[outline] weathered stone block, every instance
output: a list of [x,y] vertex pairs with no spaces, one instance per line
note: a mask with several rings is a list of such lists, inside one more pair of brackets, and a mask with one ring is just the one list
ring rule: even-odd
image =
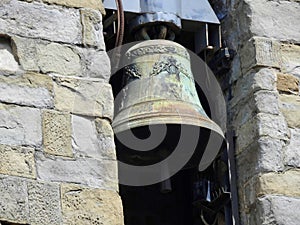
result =
[[19,70],[19,66],[14,57],[8,50],[0,48],[0,71],[8,72],[10,73],[14,73],[18,71]]
[[257,140],[258,136],[259,136],[257,124],[257,121],[255,117],[254,117],[240,127],[237,127],[236,133],[237,137],[236,142],[236,154],[238,154],[244,150],[248,146]]
[[39,109],[23,107],[17,107],[0,104],[0,143],[4,144],[13,145],[22,145],[37,146],[41,146],[42,140],[42,136],[41,113]]
[[277,78],[275,70],[268,68],[264,68],[257,71],[251,71],[248,73],[242,78],[238,80],[236,85],[233,91],[233,94],[234,98],[230,101],[231,106],[234,106],[241,101],[249,98],[249,94],[250,95],[255,92],[260,90],[271,91],[276,91],[276,84]]
[[33,73],[28,73],[18,76],[10,76],[8,77],[4,76],[0,76],[0,101],[7,103],[11,103],[21,105],[38,107],[39,108],[49,108],[53,107],[52,86],[53,86],[51,77],[45,75]]
[[121,200],[117,192],[105,190],[89,188],[77,185],[62,184],[61,189],[62,208],[63,216],[63,223],[67,225],[76,224],[85,224],[108,225],[123,225],[123,217],[122,212],[123,212]]
[[83,44],[89,46],[94,46],[103,50],[105,50],[105,47],[103,33],[102,20],[102,16],[100,12],[95,10],[89,9],[82,9],[80,10],[81,16],[81,21],[83,28]]
[[300,96],[290,95],[285,95],[283,94],[279,96],[280,101],[279,106],[287,122],[289,127],[296,128],[300,128]]
[[284,141],[278,139],[274,139],[269,137],[261,137],[255,141],[245,149],[238,155],[236,159],[237,163],[237,170],[239,183],[244,183],[254,176],[260,173],[265,172],[275,172],[282,171],[284,167],[283,160],[283,154],[282,150],[285,143]]
[[80,74],[81,70],[80,59],[78,55],[74,52],[72,48],[58,44],[54,43],[51,43],[45,46],[37,46],[37,52],[38,64],[40,68],[43,73],[47,73],[52,72],[57,73],[63,75],[75,75]]
[[277,90],[284,93],[294,94],[298,94],[299,92],[299,78],[296,77],[290,74],[277,73]]
[[28,207],[28,197],[27,186],[25,181],[17,178],[7,177],[0,176],[0,220],[9,221],[13,223],[17,223],[26,224],[28,223],[29,208]]
[[71,160],[72,159],[54,158],[55,157],[50,158],[46,157],[40,152],[36,152],[36,161],[38,177],[45,181],[69,182],[81,184],[94,187],[98,187],[103,189],[118,190],[117,167],[117,162],[113,160],[98,160],[90,158],[79,158]]
[[105,158],[110,159],[116,159],[115,146],[114,144],[113,133],[111,126],[108,121],[100,119],[95,120],[77,116],[72,116],[73,138],[73,147],[77,155],[80,156],[91,157],[97,159]]
[[265,38],[259,37],[254,37],[248,41],[242,48],[240,53],[241,57],[241,61],[242,71],[245,72],[251,69],[252,68],[259,66],[271,67],[280,68],[282,59],[281,60],[280,49],[281,46],[279,42],[272,39]]
[[258,131],[260,136],[267,136],[278,139],[285,140],[289,140],[290,135],[289,132],[287,124],[283,116],[281,115],[272,115],[264,113],[259,113],[258,115],[257,113]]
[[62,224],[61,218],[60,195],[60,189],[58,184],[52,184],[36,182],[28,182],[28,189],[29,211],[29,216],[30,214],[29,223],[32,225],[58,225]]
[[[14,54],[18,57],[18,60],[23,69],[29,71],[38,71],[40,70],[38,65],[37,58],[37,45],[40,42],[34,39],[29,39],[15,36],[13,37],[12,37]],[[49,42],[44,42],[47,43]]]
[[261,196],[270,194],[273,195],[279,195],[295,197],[300,197],[300,191],[299,187],[300,183],[300,170],[290,170],[280,174],[276,173],[272,173],[264,174],[260,176],[257,184],[257,196]]
[[299,225],[299,216],[298,212],[300,211],[300,198],[295,198],[280,196],[276,196],[268,195],[258,200],[255,208],[255,212],[251,213],[251,218],[253,222],[249,224],[261,224],[263,225],[276,224]]
[[300,29],[292,29],[299,27],[298,21],[300,20],[299,10],[300,10],[299,2],[293,1],[279,1],[257,0],[248,0],[244,2],[246,2],[250,5],[251,9],[251,18],[250,29],[253,35],[258,36],[264,36],[277,39],[283,41],[289,41],[299,43],[300,39]]
[[[69,7],[80,8],[89,8],[101,11],[102,14],[105,14],[105,10],[103,5],[102,0],[90,0],[86,1],[78,0],[41,0],[46,3],[47,3],[60,5]],[[28,1],[34,1],[32,0],[25,0]]]
[[0,145],[0,173],[2,174],[32,178],[36,178],[36,172],[34,158],[34,152],[35,152],[33,148],[19,147]]
[[80,18],[79,11],[74,9],[69,9],[37,3],[29,3],[22,1],[11,0],[7,1],[1,1],[0,6],[0,33],[13,34],[26,37],[39,38],[47,40],[59,42],[80,44],[82,39],[82,28],[80,22]]
[[44,41],[34,39],[30,39],[18,37],[12,37],[15,44],[14,50],[18,56],[20,63],[25,70],[34,71],[41,71],[44,73],[57,73],[62,75],[66,75],[81,76],[82,74],[81,64],[79,55],[76,53],[72,47],[68,45],[64,45],[56,43],[51,43]]
[[54,86],[55,100],[55,106],[58,110],[70,112],[82,115],[97,116],[112,119],[113,113],[113,99],[112,90],[110,85],[102,81],[97,80],[97,81],[82,79],[56,77]]
[[286,44],[282,44],[281,47],[282,62],[282,66],[281,70],[285,73],[289,73],[298,77],[299,79],[300,77],[300,46],[298,45]]
[[266,113],[274,115],[278,115],[280,112],[278,102],[278,96],[279,96],[277,91],[259,91],[255,93],[254,94],[254,107],[257,113]]
[[86,49],[87,48],[77,48],[76,50],[79,52],[81,60],[82,60],[84,76],[92,78],[99,78],[103,79],[108,82],[110,78],[111,73],[110,60],[106,52],[101,50],[101,51],[90,48]]
[[49,154],[68,157],[72,157],[73,155],[72,147],[71,142],[71,118],[70,114],[58,112],[48,110],[43,112],[43,136],[44,152]]
[[290,129],[291,135],[290,141],[289,143],[284,150],[284,159],[285,165],[295,167],[300,168],[300,153],[299,149],[300,145],[300,129]]

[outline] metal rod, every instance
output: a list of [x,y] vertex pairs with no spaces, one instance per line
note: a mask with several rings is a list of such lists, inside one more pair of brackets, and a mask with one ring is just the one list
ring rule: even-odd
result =
[[237,189],[237,185],[236,176],[237,178],[236,171],[236,167],[234,154],[235,150],[234,143],[234,133],[233,131],[229,129],[228,134],[227,132],[228,144],[229,145],[227,149],[229,171],[230,185],[231,194],[232,202],[231,200],[233,219],[233,225],[238,225],[240,224],[239,219],[238,198]]

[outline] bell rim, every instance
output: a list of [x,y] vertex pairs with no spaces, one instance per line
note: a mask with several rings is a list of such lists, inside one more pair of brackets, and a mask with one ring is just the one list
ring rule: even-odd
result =
[[201,128],[205,128],[215,132],[222,136],[225,139],[224,133],[220,127],[213,121],[211,119],[200,116],[184,115],[180,115],[172,113],[164,113],[164,115],[154,115],[158,113],[148,113],[147,116],[145,114],[138,116],[136,116],[122,120],[118,120],[118,117],[116,117],[112,124],[112,127],[115,134],[117,134],[125,131],[131,129],[149,125],[161,125],[165,124],[179,125],[179,126],[183,125],[187,125],[196,126]]

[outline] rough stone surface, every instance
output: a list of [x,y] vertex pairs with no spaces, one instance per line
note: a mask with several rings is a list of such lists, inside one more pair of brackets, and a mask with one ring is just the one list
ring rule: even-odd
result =
[[290,95],[281,95],[279,96],[280,102],[280,109],[282,112],[287,122],[289,127],[296,128],[300,128],[300,96]]
[[89,49],[77,48],[78,51],[82,60],[83,68],[83,75],[92,78],[99,78],[103,79],[108,82],[110,78],[111,73],[110,69],[110,60],[106,52],[101,50],[97,50],[90,48]]
[[290,74],[277,73],[277,87],[278,91],[285,93],[294,94],[298,94],[299,92],[299,78],[296,77]]
[[104,190],[98,189],[87,188],[82,186],[77,185],[73,185],[63,184],[61,188],[62,209],[63,213],[63,223],[67,225],[76,224],[84,224],[107,225],[123,225],[122,206],[121,200],[117,193],[113,191]]
[[0,104],[0,144],[19,145],[40,146],[42,142],[42,136],[41,113],[39,109],[23,107],[12,106]]
[[249,40],[241,50],[240,55],[241,53],[241,62],[242,70],[245,72],[254,67],[259,66],[273,67],[280,68],[281,64],[281,60],[280,49],[281,46],[279,42],[272,39],[265,38],[259,37],[253,37],[253,38]]
[[45,46],[41,45],[37,45],[37,54],[38,64],[40,68],[43,73],[51,73],[49,72],[57,73],[63,75],[77,75],[81,73],[81,68],[80,59],[78,55],[73,50],[73,49],[67,46],[62,45],[55,43],[51,43]]
[[284,141],[268,137],[255,138],[254,142],[245,149],[236,157],[237,165],[237,171],[239,183],[243,184],[246,180],[247,181],[254,176],[262,172],[275,172],[282,171],[284,168],[283,159],[284,155],[282,149],[284,145]]
[[300,145],[300,129],[290,129],[291,135],[290,141],[289,143],[284,150],[285,157],[284,158],[285,165],[289,166],[294,167],[300,168],[300,149],[299,151]]
[[[42,0],[43,2],[51,4],[55,4],[69,7],[80,8],[89,8],[101,11],[102,14],[105,14],[105,10],[103,5],[102,0],[90,0],[86,1],[78,0]],[[40,1],[38,0],[24,0],[29,2],[36,1]]]
[[0,33],[12,34],[35,38],[39,38],[47,40],[68,43],[75,43],[80,44],[82,39],[82,27],[81,27],[79,11],[74,9],[66,9],[54,6],[49,6],[45,4],[35,3],[30,3],[14,0],[6,0],[0,2]]
[[254,94],[254,107],[252,106],[257,113],[266,113],[270,114],[277,115],[280,113],[278,102],[278,92],[274,91],[259,91],[255,93]]
[[28,198],[27,187],[26,182],[20,179],[11,177],[6,177],[0,176],[0,220],[8,221],[17,223],[26,224],[28,221],[29,212],[28,203]]
[[40,74],[32,73],[28,73],[18,76],[10,76],[8,77],[4,76],[0,76],[0,102],[11,103],[20,105],[31,106],[41,108],[50,108],[54,105],[53,101],[52,92],[52,79],[48,76]]
[[283,116],[281,115],[272,115],[264,113],[259,113],[258,115],[257,113],[258,127],[258,131],[260,136],[267,136],[278,139],[285,140],[289,140],[290,135],[289,132],[287,124]]
[[60,195],[60,190],[58,184],[51,184],[36,182],[28,182],[28,191],[29,209],[30,217],[29,221],[31,225],[58,225],[62,224],[61,218]]
[[248,224],[256,224],[267,225],[274,224],[299,225],[299,218],[298,213],[296,213],[300,211],[300,198],[293,198],[281,196],[267,196],[259,199],[256,205],[256,213],[253,213],[251,216],[253,220]]
[[36,161],[38,177],[44,181],[69,182],[76,183],[98,188],[114,190],[118,190],[117,169],[117,162],[114,160],[98,160],[90,158],[78,158],[73,160],[58,158],[49,157],[45,157],[42,153],[36,152]]
[[0,145],[0,173],[2,174],[32,178],[36,178],[36,172],[34,158],[34,148],[18,147],[8,146],[4,145]]
[[238,80],[233,90],[233,94],[234,98],[231,100],[230,104],[232,107],[234,106],[241,101],[249,98],[249,94],[250,95],[255,92],[261,90],[272,91],[276,91],[276,83],[277,79],[276,72],[272,69],[266,68],[264,68],[257,71],[250,71],[242,78]]
[[300,188],[299,190],[300,182],[300,171],[298,170],[290,170],[280,174],[273,173],[263,174],[263,175],[259,177],[257,195],[260,196],[271,194],[274,195],[281,195],[295,197],[300,197]]
[[299,2],[295,1],[279,1],[257,0],[244,0],[249,4],[251,8],[251,20],[250,29],[252,32],[253,36],[265,36],[279,40],[285,41],[300,42],[300,30],[295,28],[299,27],[298,21],[300,20],[299,12],[300,8]]
[[94,46],[101,49],[105,49],[104,40],[102,29],[102,16],[100,12],[95,10],[89,9],[82,9],[80,10],[81,16],[81,21],[83,28],[83,44],[89,46]]
[[0,48],[0,71],[11,72],[17,72],[19,70],[19,66],[14,57],[8,50]]
[[54,86],[55,100],[55,105],[56,109],[63,111],[71,112],[77,114],[91,116],[97,116],[112,119],[113,113],[113,99],[112,90],[110,85],[102,81],[96,81],[84,79],[66,78],[60,77],[56,77]]
[[97,159],[105,158],[110,159],[116,159],[114,141],[113,136],[113,132],[111,126],[108,121],[100,119],[95,120],[77,116],[72,116],[73,138],[73,147],[77,155],[80,156],[91,157]]
[[282,44],[281,47],[282,62],[282,66],[281,70],[285,73],[289,73],[298,77],[299,79],[300,77],[300,46],[298,45],[286,44]]
[[43,136],[44,152],[49,154],[63,156],[68,157],[72,157],[73,155],[72,147],[71,142],[71,116],[67,113],[62,113],[48,110],[43,112]]

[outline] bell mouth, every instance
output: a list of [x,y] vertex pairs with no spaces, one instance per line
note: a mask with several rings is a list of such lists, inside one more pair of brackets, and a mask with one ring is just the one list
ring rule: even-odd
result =
[[190,125],[209,129],[214,131],[220,135],[224,138],[223,132],[221,128],[207,116],[203,109],[197,105],[181,101],[171,100],[160,100],[158,101],[146,101],[140,104],[137,104],[119,111],[113,121],[112,126],[115,133],[119,133],[128,130],[139,127],[152,125],[167,124]]
[[[181,164],[180,170],[183,170],[195,168],[202,168],[202,170],[211,164],[219,152],[219,148],[208,149],[207,147],[210,140],[214,135],[218,135],[218,140],[224,142],[224,137],[210,129],[193,125],[181,124],[155,124],[147,126],[140,126],[123,131],[115,135],[115,141],[117,149],[117,157],[119,162],[135,166],[152,166],[170,158],[169,164]],[[162,138],[153,139],[157,132]],[[168,169],[172,173],[178,171],[173,171],[172,166]],[[153,144],[153,142],[158,142]]]

